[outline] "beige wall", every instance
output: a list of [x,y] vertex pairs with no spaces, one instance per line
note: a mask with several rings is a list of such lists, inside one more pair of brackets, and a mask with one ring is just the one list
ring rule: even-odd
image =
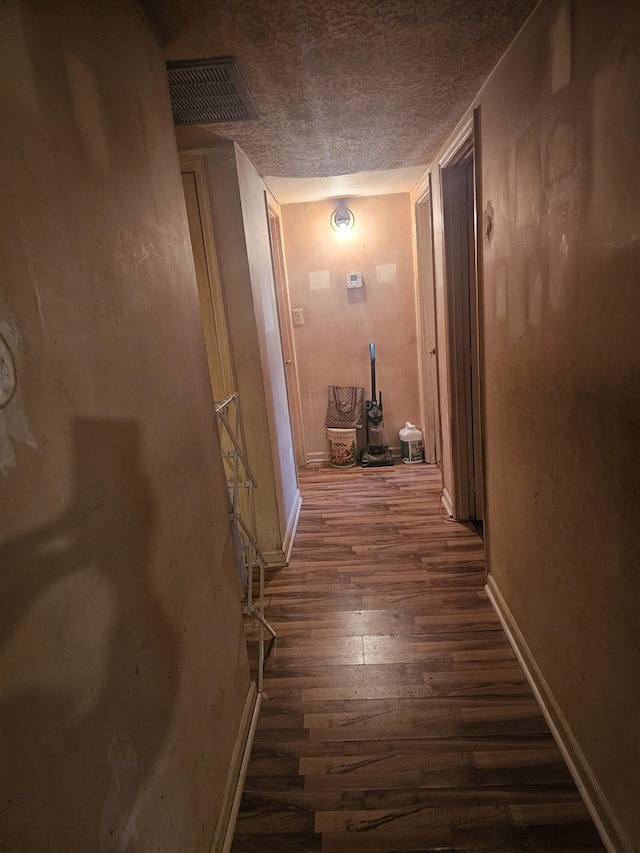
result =
[[232,141],[220,140],[208,148],[188,154],[203,157],[205,162],[221,281],[225,301],[234,369],[241,406],[248,460],[258,484],[255,494],[256,522],[259,543],[271,565],[283,564],[294,534],[300,503],[286,390],[270,248],[264,184],[243,153]]
[[269,437],[274,476],[278,517],[286,552],[291,543],[300,503],[284,365],[284,360],[275,286],[264,184],[247,158],[240,149],[236,148],[236,157],[246,243],[256,321],[257,337],[261,360],[266,409],[266,423],[258,426],[266,428]]
[[640,17],[636,3],[550,2],[543,2],[479,95],[483,199],[494,211],[493,234],[483,240],[484,264],[487,531],[490,586],[512,614],[514,628],[561,724],[564,719],[570,747],[585,771],[588,788],[608,816],[616,850],[640,850],[640,725],[640,523],[640,335],[640,172],[637,167],[640,138]]
[[0,332],[14,353],[18,389],[0,412],[0,583],[0,635],[2,771],[0,785],[0,847],[7,850],[82,853],[101,850],[209,851],[249,682],[248,669],[195,281],[161,52],[128,4],[62,2],[51,5],[5,4],[0,13],[0,104],[2,108],[0,222],[1,259]]
[[[336,205],[335,200],[282,206],[283,232],[292,308],[303,308],[305,325],[293,327],[299,371],[307,455],[310,462],[329,458],[325,424],[328,385],[363,386],[368,399],[371,389],[368,342],[376,342],[377,387],[383,394],[386,443],[397,449],[399,445],[398,431],[408,420],[419,421],[415,304],[409,195],[404,194],[349,199],[348,205],[355,215],[355,226],[349,238],[339,238],[330,227],[329,218]],[[346,274],[350,272],[361,272],[364,282],[363,289],[346,289]]]

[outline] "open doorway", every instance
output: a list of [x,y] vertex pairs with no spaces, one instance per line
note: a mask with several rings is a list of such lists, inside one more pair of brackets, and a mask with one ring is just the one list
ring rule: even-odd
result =
[[457,519],[475,521],[481,535],[484,513],[484,491],[481,392],[481,348],[476,225],[476,153],[472,117],[440,163],[441,174],[444,245],[447,335],[449,351],[449,387],[455,504],[454,513]]

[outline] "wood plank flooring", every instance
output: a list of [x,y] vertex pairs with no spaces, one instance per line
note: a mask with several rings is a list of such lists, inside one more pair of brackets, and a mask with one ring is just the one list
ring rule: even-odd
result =
[[404,851],[491,851],[580,851],[605,851],[484,591],[483,543],[471,526],[447,522],[439,515],[440,473],[434,466],[399,466],[383,469],[305,469],[300,472],[303,507],[290,566],[267,575],[267,617],[279,635],[265,671],[265,693],[232,849],[234,853],[305,851],[389,853]]

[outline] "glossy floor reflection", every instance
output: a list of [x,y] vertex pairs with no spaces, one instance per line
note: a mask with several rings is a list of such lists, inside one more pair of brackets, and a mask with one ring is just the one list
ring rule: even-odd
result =
[[267,588],[268,619],[279,635],[265,671],[265,695],[233,846],[233,852],[355,851],[492,851],[604,851],[599,838],[484,591],[484,545],[472,526],[444,521],[439,511],[440,473],[434,466],[398,466],[382,469],[307,469],[300,472],[303,508],[290,566],[270,573]]

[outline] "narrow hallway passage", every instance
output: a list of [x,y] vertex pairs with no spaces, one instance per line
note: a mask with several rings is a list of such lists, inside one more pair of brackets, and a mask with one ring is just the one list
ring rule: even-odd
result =
[[439,512],[440,472],[434,466],[397,466],[385,469],[305,469],[300,472],[303,508],[290,566],[272,573],[267,584],[267,617],[279,635],[265,671],[265,693],[232,850],[281,853],[288,851],[492,851],[604,851],[601,842],[484,591],[483,543],[471,526],[444,521]]

